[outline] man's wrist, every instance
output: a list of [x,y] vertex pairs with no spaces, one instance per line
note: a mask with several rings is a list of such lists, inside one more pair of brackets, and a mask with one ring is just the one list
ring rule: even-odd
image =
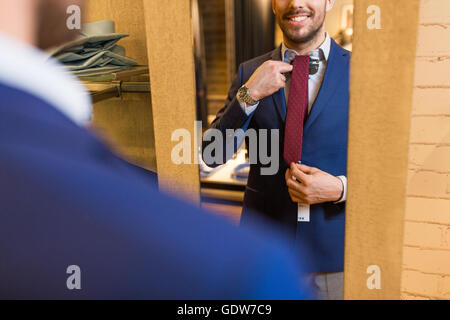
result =
[[346,201],[347,195],[347,178],[344,176],[340,176],[336,177],[340,180],[342,187],[342,192],[340,198],[336,201],[334,203],[338,204]]
[[251,87],[247,86],[248,89],[249,87],[249,95],[254,102],[255,100],[255,103],[253,105],[259,102],[260,98],[258,94],[258,92],[256,88]]
[[236,98],[240,106],[245,113],[249,116],[255,111],[259,104],[259,102],[253,105],[248,105],[240,99],[239,95],[237,93]]
[[244,102],[249,106],[255,105],[257,104],[259,100],[257,95],[255,94],[255,90],[246,84],[244,84],[238,91],[237,95],[238,97],[240,102]]

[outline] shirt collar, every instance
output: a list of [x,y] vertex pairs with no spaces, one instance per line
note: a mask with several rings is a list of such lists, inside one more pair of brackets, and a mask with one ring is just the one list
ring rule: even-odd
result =
[[[328,33],[327,31],[325,40],[322,44],[318,49],[323,55],[323,57],[327,62],[329,57],[331,48],[331,38]],[[291,50],[297,53],[298,54],[295,50],[289,49],[286,46],[284,42],[282,44],[281,51],[281,55],[282,59],[284,59],[286,50]]]
[[29,93],[45,101],[49,104],[57,109],[79,125],[85,125],[90,121],[92,113],[92,107],[89,95],[85,88],[78,79],[64,69],[64,67],[53,59],[49,59],[48,55],[36,48],[12,38],[0,32],[0,82],[7,85]]

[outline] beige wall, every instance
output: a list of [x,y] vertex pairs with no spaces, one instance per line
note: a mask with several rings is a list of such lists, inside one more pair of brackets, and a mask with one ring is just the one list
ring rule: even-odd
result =
[[406,216],[404,238],[402,286],[402,299],[450,299],[450,293],[450,0],[421,0],[413,107],[411,126]]
[[[418,17],[420,0],[356,0],[355,5],[355,27],[351,70],[349,127],[348,192],[346,211],[346,233],[344,294],[347,299],[399,299],[401,290],[403,236],[410,127]],[[382,19],[380,31],[367,28],[367,8],[375,3],[381,10]],[[382,287],[378,290],[367,285],[368,276],[367,271],[379,267]]]

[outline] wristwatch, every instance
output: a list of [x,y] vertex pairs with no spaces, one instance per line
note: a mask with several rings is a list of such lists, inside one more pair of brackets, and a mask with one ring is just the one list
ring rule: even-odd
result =
[[253,100],[251,96],[250,95],[250,89],[245,85],[244,85],[238,90],[238,94],[237,94],[240,101],[244,102],[248,105],[253,105],[257,103],[258,101]]

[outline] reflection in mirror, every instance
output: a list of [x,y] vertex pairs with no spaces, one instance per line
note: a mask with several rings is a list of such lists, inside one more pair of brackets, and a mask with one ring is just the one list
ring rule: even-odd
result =
[[207,126],[207,103],[206,72],[206,65],[205,42],[203,30],[204,30],[203,19],[200,13],[198,0],[191,0],[191,5],[194,42],[194,57],[196,84],[197,120],[202,121],[203,125]]
[[200,167],[203,206],[229,218],[237,224],[246,224],[256,216],[281,229],[303,259],[308,278],[320,299],[343,299],[343,270],[347,181],[346,174],[350,52],[352,48],[353,24],[353,0],[296,1],[282,0],[198,0],[199,15],[204,22],[197,38],[204,37],[204,49],[197,59],[206,61],[206,72],[197,69],[197,79],[205,79],[206,84],[197,84],[206,94],[208,127],[216,129],[220,137],[214,136],[209,130],[203,137],[203,160]]

